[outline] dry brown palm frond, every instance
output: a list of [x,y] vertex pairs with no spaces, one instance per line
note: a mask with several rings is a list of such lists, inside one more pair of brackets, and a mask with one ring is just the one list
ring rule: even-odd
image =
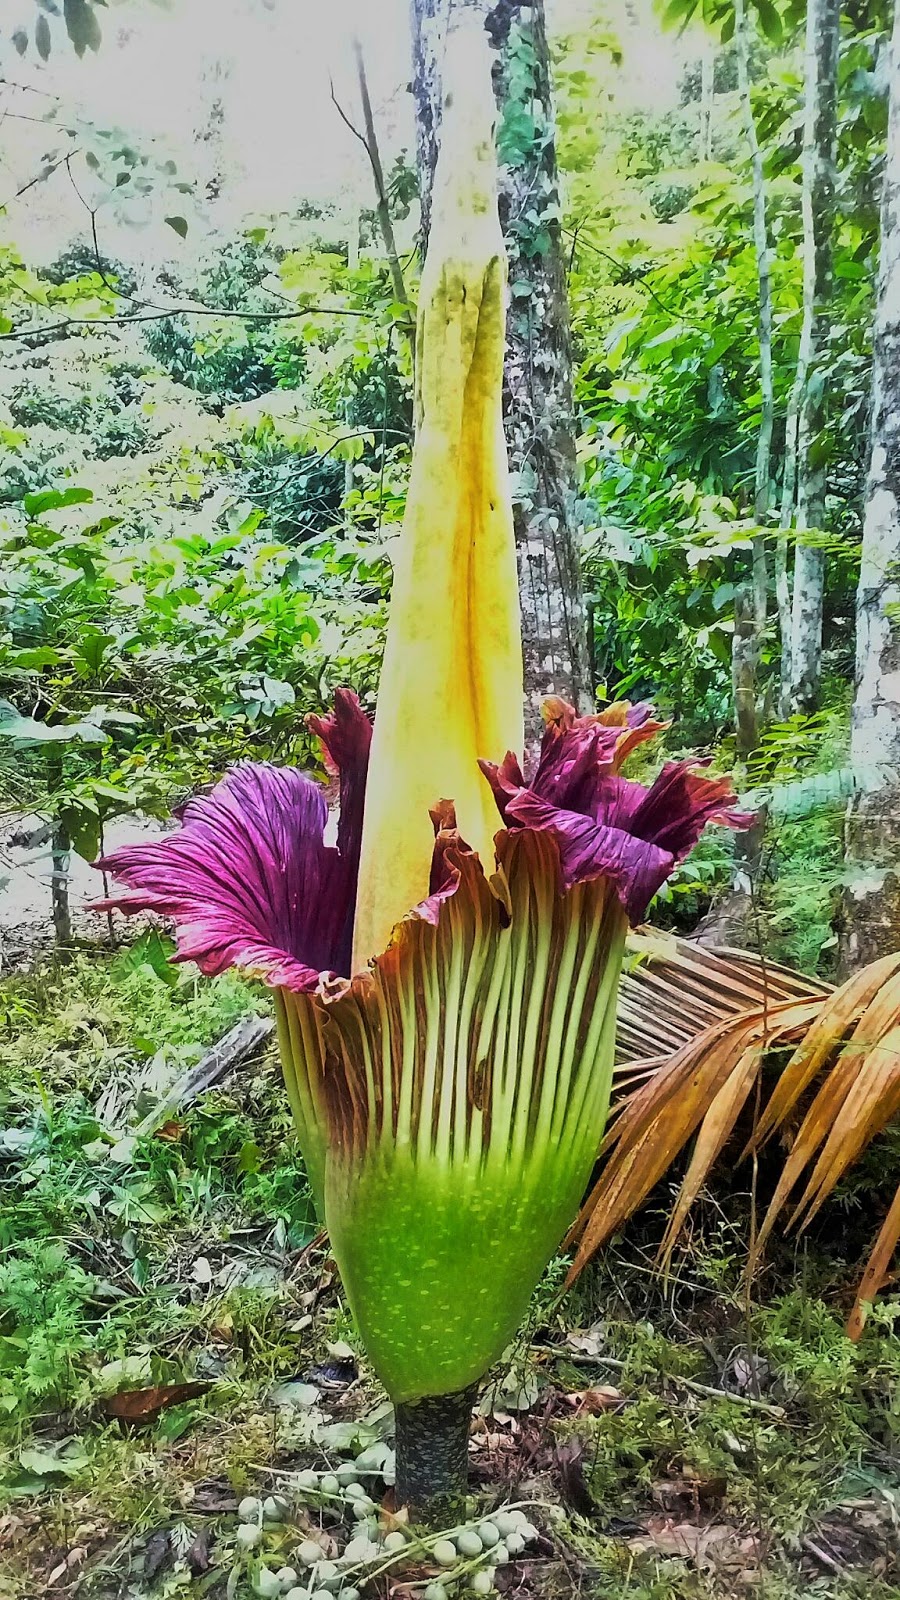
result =
[[[659,1254],[667,1266],[689,1210],[736,1127],[737,1119],[775,1053],[788,1054],[744,1154],[748,1155],[800,1116],[800,1122],[758,1237],[760,1250],[803,1177],[805,1182],[788,1223],[803,1230],[862,1151],[900,1112],[900,952],[873,963],[837,989],[735,951],[713,952],[679,939],[669,950],[646,948],[647,959],[624,979],[625,1020],[620,1042],[621,1074],[640,1085],[621,1099],[605,1144],[607,1160],[570,1236],[579,1243],[571,1278],[641,1204],[695,1133],[694,1149]],[[900,1196],[898,1192],[867,1265],[848,1330],[857,1338],[865,1321],[865,1307],[884,1282],[900,1232]],[[641,1061],[632,1052],[636,1034],[650,1043],[650,1059]],[[664,1056],[659,1047],[669,1037],[677,1042]],[[696,1027],[704,1012],[710,1020]]]
[[804,999],[831,994],[833,986],[747,952],[722,947],[711,949],[686,938],[644,927],[629,934],[626,963],[620,987],[617,1029],[617,1061],[622,1068],[668,1056],[716,1022],[741,1013],[795,999]]

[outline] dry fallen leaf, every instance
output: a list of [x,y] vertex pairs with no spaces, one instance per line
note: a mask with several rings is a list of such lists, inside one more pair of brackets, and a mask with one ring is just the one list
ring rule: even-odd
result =
[[139,1422],[151,1420],[166,1408],[206,1393],[210,1386],[206,1381],[195,1381],[181,1384],[163,1385],[118,1392],[103,1401],[102,1408],[107,1415],[125,1421]]
[[611,1386],[597,1386],[565,1394],[565,1400],[575,1411],[576,1415],[584,1414],[595,1415],[624,1404],[625,1398],[621,1391]]
[[88,1553],[85,1547],[76,1547],[71,1550],[63,1561],[50,1573],[47,1587],[51,1587],[69,1574],[84,1561]]

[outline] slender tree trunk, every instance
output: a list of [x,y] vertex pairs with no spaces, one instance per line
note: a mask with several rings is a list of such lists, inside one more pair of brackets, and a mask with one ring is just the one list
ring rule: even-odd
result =
[[781,650],[779,704],[779,717],[788,718],[791,708],[792,660],[792,605],[789,557],[789,536],[793,524],[796,490],[798,418],[801,395],[805,386],[805,369],[799,352],[786,414],[782,494],[775,564],[775,580]]
[[[735,37],[739,87],[746,137],[751,159],[753,203],[753,233],[758,285],[758,334],[761,392],[761,411],[756,453],[754,485],[754,517],[758,529],[766,528],[770,499],[770,466],[774,413],[772,350],[772,331],[773,321],[770,253],[768,235],[764,168],[751,102],[749,68],[749,32],[745,0],[736,0],[736,22]],[[768,603],[768,575],[765,534],[759,531],[753,539],[752,565],[753,581],[753,615],[758,635],[765,628]]]
[[758,742],[758,726],[756,692],[756,683],[758,663],[758,636],[752,596],[746,587],[742,587],[735,598],[735,622],[732,650],[732,675],[736,736],[736,753],[741,760],[746,760],[756,749]]
[[[525,668],[527,742],[534,746],[541,733],[540,705],[547,695],[558,695],[586,711],[593,705],[579,560],[576,513],[577,477],[569,327],[564,264],[560,238],[558,188],[543,0],[503,0],[490,10],[483,0],[470,0],[482,14],[499,55],[497,83],[501,163],[500,210],[510,263],[511,290],[505,370],[505,425],[513,486]],[[463,9],[463,0],[413,0],[414,77],[422,199],[423,234],[427,237],[431,184],[439,139],[441,54],[448,20]]]
[[[51,901],[56,949],[61,959],[66,960],[73,940],[69,894],[69,872],[71,841],[67,830],[57,813],[53,818],[50,838],[51,854]],[[48,746],[47,767],[47,785],[51,803],[55,808],[64,777],[64,768],[60,745]]]
[[712,157],[712,140],[715,64],[715,49],[712,38],[705,40],[700,62],[701,70],[701,85],[698,158],[701,162],[709,162]]
[[803,308],[799,359],[805,377],[798,407],[796,541],[792,605],[790,698],[793,709],[811,709],[818,703],[825,568],[824,550],[803,540],[803,533],[822,531],[825,518],[826,469],[819,445],[827,410],[823,369],[827,352],[829,303],[831,290],[835,179],[837,74],[840,25],[840,0],[808,0],[805,64],[805,108],[802,174],[803,237]]
[[355,39],[354,50],[363,119],[364,133],[359,136],[366,150],[372,173],[376,194],[376,213],[384,245],[394,293],[397,303],[405,307],[406,317],[403,327],[414,359],[415,351],[415,317],[409,301],[395,237],[369,91],[364,58],[360,41]]
[[72,941],[72,925],[68,886],[71,841],[65,827],[58,821],[54,822],[51,843],[52,876],[51,887],[52,916],[57,950],[61,953],[69,952]]
[[857,671],[850,754],[855,765],[885,768],[885,784],[879,791],[861,796],[848,810],[846,849],[850,880],[843,900],[841,958],[845,972],[900,947],[900,2],[896,3],[890,59],[890,109],[882,211],[879,282],[874,334],[872,432],[857,608]]

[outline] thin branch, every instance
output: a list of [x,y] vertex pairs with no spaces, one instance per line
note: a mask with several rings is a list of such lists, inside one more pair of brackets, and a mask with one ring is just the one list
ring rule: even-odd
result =
[[134,299],[120,291],[107,277],[103,264],[99,246],[96,217],[96,208],[90,206],[82,194],[75,180],[71,167],[72,156],[77,152],[73,152],[65,157],[65,164],[70,183],[79,201],[89,213],[96,268],[101,280],[108,291],[118,298]]
[[[40,172],[33,177],[25,184],[15,191],[13,198],[19,198],[36,185],[47,180],[58,168],[70,159],[70,154],[59,158],[43,167]],[[78,152],[70,152],[73,154]]]
[[0,87],[5,87],[23,92],[35,94],[58,102],[59,96],[54,93],[26,84],[11,80],[4,76],[0,76]]
[[376,212],[384,244],[396,300],[406,308],[408,322],[403,327],[414,360],[415,354],[415,320],[406,287],[394,232],[378,144],[362,50],[359,40],[354,39],[354,48],[365,130],[364,134],[358,129],[338,102],[332,81],[330,88],[332,101],[346,127],[363,146],[366,151],[373,177],[376,194]]
[[[644,277],[633,271],[627,262],[615,257],[588,238],[580,237],[579,231],[584,223],[579,223],[575,230],[563,227],[560,231],[573,240],[576,245],[587,248],[608,261],[622,273],[628,282],[637,284],[670,316],[676,321],[705,330],[708,328],[708,324],[679,312],[665,302]],[[573,249],[573,259],[576,252]]]
[[352,316],[370,318],[374,313],[357,309],[310,306],[291,312],[249,312],[237,310],[224,310],[203,306],[178,306],[156,311],[119,316],[73,317],[49,324],[35,323],[0,334],[0,339],[5,341],[43,336],[50,337],[74,327],[87,326],[103,329],[112,326],[127,326],[141,323],[164,320],[176,315],[239,319],[256,322],[296,320],[309,315]]
[[368,157],[370,156],[369,147],[365,137],[352,121],[338,100],[335,91],[333,78],[330,82],[330,98],[341,119],[351,133],[363,146]]

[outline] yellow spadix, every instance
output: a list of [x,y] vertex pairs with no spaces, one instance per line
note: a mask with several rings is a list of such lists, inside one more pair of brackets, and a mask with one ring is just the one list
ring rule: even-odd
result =
[[489,42],[478,19],[467,13],[447,39],[441,143],[434,184],[431,232],[422,277],[417,328],[416,435],[408,499],[394,575],[391,609],[369,770],[354,935],[354,971],[387,946],[393,926],[428,893],[433,842],[429,811],[441,797],[455,801],[459,831],[491,872],[498,817],[493,797],[477,766],[484,752],[521,750],[523,742],[522,653],[514,534],[502,411],[507,266],[498,215]]

